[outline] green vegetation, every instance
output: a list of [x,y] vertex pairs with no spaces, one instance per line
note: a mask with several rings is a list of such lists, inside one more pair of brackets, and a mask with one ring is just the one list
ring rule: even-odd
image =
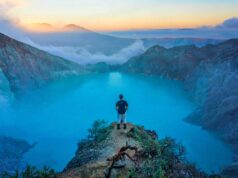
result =
[[56,176],[56,172],[52,169],[49,169],[51,168],[45,166],[42,170],[38,170],[35,168],[37,167],[27,166],[25,170],[22,172],[17,171],[13,174],[4,173],[1,177],[2,178],[54,178],[58,177]]
[[88,135],[88,139],[92,141],[99,142],[106,140],[107,137],[110,133],[113,128],[112,126],[108,126],[107,122],[103,120],[96,120],[93,124],[92,126],[93,127],[88,130],[89,134]]
[[104,147],[105,146],[104,144],[107,140],[110,133],[113,128],[113,127],[108,125],[104,120],[96,120],[92,125],[92,126],[88,131],[88,135],[86,139],[81,140],[78,144],[78,149],[76,152],[76,154],[77,156],[71,160],[68,164],[66,168],[79,167],[93,160],[97,160],[101,153],[101,151]]
[[180,143],[176,143],[172,138],[167,138],[160,140],[156,139],[149,134],[143,127],[136,127],[129,132],[127,136],[133,138],[138,141],[142,145],[143,151],[139,153],[141,161],[140,162],[139,167],[137,167],[129,173],[128,177],[135,178],[145,178],[143,177],[150,178],[221,178],[221,175],[209,175],[197,169],[195,165],[188,163],[185,157],[186,150]]
[[97,120],[91,125],[93,126],[89,129],[88,130],[88,134],[87,139],[85,139],[81,140],[78,144],[79,148],[79,150],[82,150],[86,148],[90,149],[95,148],[96,148],[100,147],[100,143],[101,145],[107,138],[113,128],[112,126],[108,126],[107,122],[103,120]]
[[141,143],[141,145],[143,148],[145,154],[155,155],[159,154],[157,153],[160,149],[159,150],[160,146],[158,142],[154,142],[156,141],[145,131],[144,127],[135,127],[134,129],[129,132],[128,132],[127,136],[132,138],[136,140]]

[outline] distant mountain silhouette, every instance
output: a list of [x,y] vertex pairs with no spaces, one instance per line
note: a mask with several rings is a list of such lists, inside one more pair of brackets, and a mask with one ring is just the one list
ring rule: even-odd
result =
[[75,24],[68,24],[62,27],[58,27],[48,23],[30,23],[32,24],[28,24],[27,29],[31,31],[42,32],[70,32],[74,31],[77,32],[75,31],[81,32],[79,31],[83,32],[87,32],[91,31],[83,27],[79,26]]
[[67,24],[69,25],[65,25],[62,29],[66,31],[70,31],[81,32],[89,32],[91,31],[83,27],[73,24]]
[[27,29],[27,30],[34,31],[50,32],[57,31],[57,28],[54,26],[48,23],[30,23],[32,24],[28,24]]

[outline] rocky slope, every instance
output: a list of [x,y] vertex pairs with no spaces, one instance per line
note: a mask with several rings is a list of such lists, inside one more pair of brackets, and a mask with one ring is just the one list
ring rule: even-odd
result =
[[[63,172],[57,176],[60,178],[109,178],[120,177],[124,178],[128,177],[135,178],[163,178],[167,177],[180,178],[178,177],[189,178],[193,177],[200,178],[205,178],[212,177],[196,169],[194,165],[188,163],[184,156],[185,148],[181,145],[176,143],[173,139],[167,138],[159,141],[157,134],[153,131],[146,130],[142,127],[136,126],[131,124],[127,124],[127,129],[118,130],[115,123],[108,127],[103,121],[96,121],[93,127],[89,131],[89,137],[78,144],[78,149],[73,159],[69,163]],[[218,174],[216,177],[219,178]]]
[[24,154],[32,148],[32,146],[25,141],[24,140],[16,139],[11,138],[3,136],[0,136],[0,177],[2,177],[2,175],[4,172],[13,173],[17,170],[19,170],[23,168],[25,166],[23,161],[22,160]]
[[65,60],[59,57],[51,55],[47,53],[32,47],[23,43],[17,41],[2,34],[0,34],[0,68],[9,82],[11,90],[15,93],[20,93],[30,88],[35,88],[47,82],[57,78],[57,77],[61,77],[68,74],[83,73],[84,69],[78,65],[74,63]]
[[221,43],[217,45],[209,45],[200,48],[193,46],[185,46],[168,49],[159,46],[155,46],[151,48],[142,55],[133,58],[121,67],[121,70],[126,72],[141,73],[152,75],[158,75],[166,78],[179,80],[183,82],[186,89],[197,103],[199,107],[187,120],[201,125],[205,128],[220,132],[222,138],[233,145],[234,150],[237,151],[238,145],[238,39],[233,39]]
[[[9,83],[1,69],[0,70],[0,105],[2,106],[6,106],[5,105],[10,103],[10,102],[13,97],[13,95],[11,91]],[[2,107],[1,106],[0,111],[1,111]]]

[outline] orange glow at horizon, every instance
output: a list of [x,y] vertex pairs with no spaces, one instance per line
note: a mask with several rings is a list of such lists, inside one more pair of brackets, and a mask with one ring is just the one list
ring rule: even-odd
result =
[[[208,21],[208,22],[204,24],[203,21],[194,21],[188,22],[184,20],[185,21],[164,21],[151,19],[147,19],[145,24],[144,20],[143,22],[142,22],[127,20],[123,20],[122,19],[120,23],[113,23],[109,21],[105,22],[106,21],[97,24],[83,23],[82,27],[86,28],[90,30],[99,31],[105,31],[136,30],[158,29],[188,28],[195,28],[200,27],[205,25],[209,26],[213,26],[217,25],[222,22],[218,20],[213,22]],[[24,28],[31,31],[43,32],[47,32],[62,31],[63,26],[68,24],[72,24],[72,23],[69,22],[64,24],[60,23],[53,23],[55,22],[49,23],[40,22],[38,23],[34,22],[30,23],[31,22],[28,23],[23,25]],[[81,26],[81,23],[73,23],[77,25]]]
[[[164,1],[156,0],[122,0],[118,1],[112,0],[86,0],[35,0],[0,0],[0,5],[5,2],[9,2],[15,6],[8,10],[7,14],[12,17],[20,20],[23,27],[28,30],[45,32],[52,31],[58,31],[63,26],[69,24],[75,24],[94,31],[115,31],[124,30],[147,29],[187,28],[194,28],[204,26],[214,26],[221,23],[226,19],[233,17],[238,17],[238,13],[237,9],[238,5],[238,0],[221,0],[217,2],[213,0],[196,0],[192,1],[188,0],[168,0]],[[40,25],[36,23],[43,23]]]

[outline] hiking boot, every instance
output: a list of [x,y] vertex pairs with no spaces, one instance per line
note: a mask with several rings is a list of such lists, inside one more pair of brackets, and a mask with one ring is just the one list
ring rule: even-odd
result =
[[120,127],[120,124],[117,124],[117,128],[119,131]]
[[127,129],[127,125],[125,123],[124,125],[124,129]]

